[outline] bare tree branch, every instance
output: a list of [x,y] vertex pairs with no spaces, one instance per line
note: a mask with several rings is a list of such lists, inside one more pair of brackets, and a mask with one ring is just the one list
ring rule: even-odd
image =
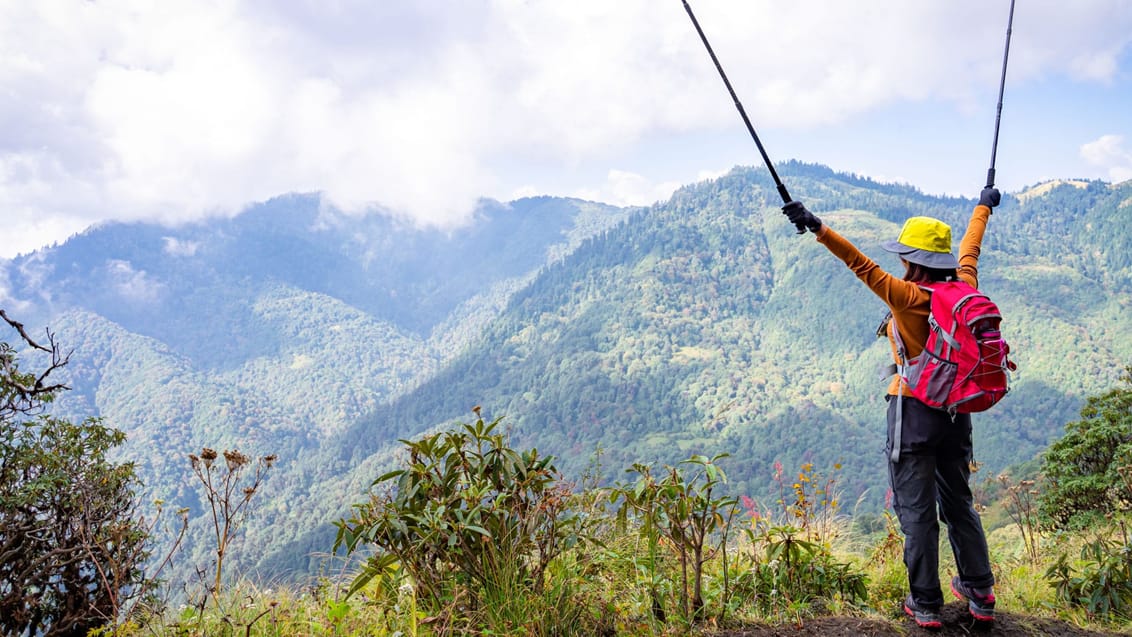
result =
[[31,348],[50,354],[51,360],[47,367],[37,375],[17,373],[14,353],[5,342],[0,350],[0,370],[3,374],[4,391],[0,392],[3,399],[0,405],[0,414],[31,413],[36,412],[38,407],[42,407],[42,400],[59,391],[69,390],[70,386],[60,382],[50,382],[49,377],[58,370],[68,364],[71,353],[63,355],[53,333],[46,329],[47,346],[42,345],[28,335],[23,324],[9,317],[4,310],[0,308],[0,317],[19,334],[22,340]]
[[52,353],[54,348],[49,349],[40,345],[32,339],[26,332],[23,324],[10,318],[2,308],[0,308],[0,317],[19,333],[22,339],[30,346],[45,352]]

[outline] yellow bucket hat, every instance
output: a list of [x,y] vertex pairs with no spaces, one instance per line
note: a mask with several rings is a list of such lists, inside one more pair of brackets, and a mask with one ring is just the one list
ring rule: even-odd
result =
[[929,217],[918,216],[907,219],[896,241],[887,241],[881,246],[887,251],[899,254],[907,261],[936,269],[958,269],[958,262],[951,252],[951,226],[939,220]]

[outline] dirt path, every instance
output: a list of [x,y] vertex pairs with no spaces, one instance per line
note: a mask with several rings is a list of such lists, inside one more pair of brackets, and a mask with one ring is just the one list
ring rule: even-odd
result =
[[1108,632],[1083,629],[1067,622],[1000,611],[996,622],[991,626],[976,623],[968,614],[964,605],[956,603],[947,605],[941,614],[943,623],[942,629],[934,631],[921,629],[908,620],[890,622],[876,619],[849,617],[826,617],[810,619],[800,625],[780,626],[751,626],[712,633],[713,637],[817,637],[836,636],[877,637],[894,637],[938,635],[942,637],[970,637],[975,634],[990,637],[1031,637],[1036,635],[1056,637],[1107,637],[1132,635],[1132,632]]

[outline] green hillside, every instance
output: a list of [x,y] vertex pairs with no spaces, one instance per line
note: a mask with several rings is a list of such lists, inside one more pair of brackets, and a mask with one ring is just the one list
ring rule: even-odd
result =
[[[810,237],[798,237],[778,212],[775,191],[764,172],[740,169],[721,179],[683,189],[669,201],[586,243],[572,257],[549,269],[514,299],[477,345],[410,396],[382,408],[343,435],[328,462],[347,469],[388,446],[392,429],[403,437],[464,416],[474,403],[509,423],[521,443],[561,457],[560,467],[575,478],[588,468],[600,448],[604,480],[615,480],[634,461],[676,463],[691,454],[732,453],[726,462],[733,492],[768,500],[776,460],[789,468],[808,461],[828,471],[840,464],[847,498],[866,512],[880,509],[885,488],[882,382],[877,369],[888,360],[887,344],[874,337],[884,307],[837,261]],[[1084,394],[1111,385],[1131,354],[1128,265],[1117,258],[1122,232],[1094,233],[1084,229],[1105,223],[1132,194],[1129,183],[1118,188],[1097,184],[1055,187],[1042,195],[1008,199],[994,216],[983,256],[982,285],[1003,306],[1019,369],[1011,395],[993,411],[977,416],[976,453],[986,479],[1010,465],[1034,458],[1075,417]],[[908,187],[880,185],[813,166],[788,164],[783,168],[792,190],[826,220],[890,268],[896,260],[876,246],[896,234],[905,215],[926,214],[946,219],[961,233],[974,201],[928,197]]]
[[[608,478],[636,459],[675,462],[690,453],[733,452],[732,487],[752,495],[764,495],[772,461],[843,463],[850,485],[860,490],[881,485],[881,382],[876,371],[886,361],[887,347],[874,334],[885,308],[842,266],[808,236],[796,237],[777,210],[772,186],[762,171],[738,170],[721,179],[681,190],[670,201],[589,242],[527,287],[473,349],[416,392],[345,433],[343,447],[355,461],[387,441],[375,433],[395,421],[411,432],[457,416],[478,402],[509,421],[524,442],[564,457],[564,466],[579,472],[599,445],[604,450]],[[1111,384],[1130,353],[1127,266],[1113,258],[1120,235],[1076,234],[1052,247],[1047,219],[1078,216],[1064,225],[1099,224],[1129,191],[1096,184],[1085,191],[1094,203],[1077,212],[1060,206],[1079,190],[1069,185],[1023,202],[1009,198],[992,220],[981,283],[1003,306],[1020,370],[1011,397],[992,412],[978,417],[981,458],[991,472],[1034,456],[1075,415],[1082,393]],[[791,188],[830,223],[890,268],[896,260],[877,248],[881,240],[895,235],[904,214],[928,214],[947,219],[960,231],[973,202],[929,198],[907,188],[876,185],[809,166],[785,165]]]
[[[68,370],[74,390],[58,405],[63,414],[99,414],[131,436],[125,448],[154,496],[200,511],[186,456],[204,446],[280,456],[246,528],[260,563],[240,565],[268,579],[319,569],[332,540],[332,525],[391,463],[404,439],[468,417],[474,404],[512,430],[517,445],[555,455],[568,477],[576,479],[597,463],[603,481],[617,481],[633,461],[675,463],[693,454],[731,453],[725,462],[732,493],[768,500],[776,461],[791,469],[809,461],[826,473],[838,464],[845,501],[868,513],[880,510],[884,489],[882,366],[888,347],[874,336],[884,306],[811,236],[798,236],[779,212],[777,194],[766,171],[740,167],[722,178],[681,188],[668,202],[637,211],[549,197],[486,205],[477,224],[452,234],[404,228],[383,217],[323,217],[316,199],[289,196],[231,219],[176,230],[137,225],[97,229],[6,268],[18,301],[76,351]],[[1132,357],[1132,254],[1127,226],[1132,184],[1046,184],[1005,196],[990,225],[981,263],[981,285],[1002,306],[1019,370],[1011,394],[990,412],[976,416],[976,455],[987,478],[1042,451],[1075,418],[1085,396],[1109,388]],[[878,246],[912,213],[941,217],[960,235],[974,200],[930,197],[909,186],[881,184],[818,166],[789,162],[779,168],[792,193],[886,268],[899,264]],[[203,545],[190,540],[182,564],[208,561]]]

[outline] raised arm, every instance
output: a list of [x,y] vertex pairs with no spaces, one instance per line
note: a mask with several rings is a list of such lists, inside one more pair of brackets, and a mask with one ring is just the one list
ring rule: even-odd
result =
[[835,256],[844,262],[849,269],[875,294],[892,309],[900,311],[915,303],[921,294],[917,286],[890,274],[856,248],[851,242],[822,223],[821,219],[812,214],[801,202],[791,201],[783,207],[783,212],[791,222],[800,227],[804,227],[814,233],[819,243],[823,244]]
[[958,258],[959,266],[957,276],[973,286],[978,288],[978,261],[981,251],[981,245],[989,218],[993,212],[993,208],[1000,204],[1001,196],[998,190],[992,187],[983,189],[978,203],[974,208],[959,247]]

